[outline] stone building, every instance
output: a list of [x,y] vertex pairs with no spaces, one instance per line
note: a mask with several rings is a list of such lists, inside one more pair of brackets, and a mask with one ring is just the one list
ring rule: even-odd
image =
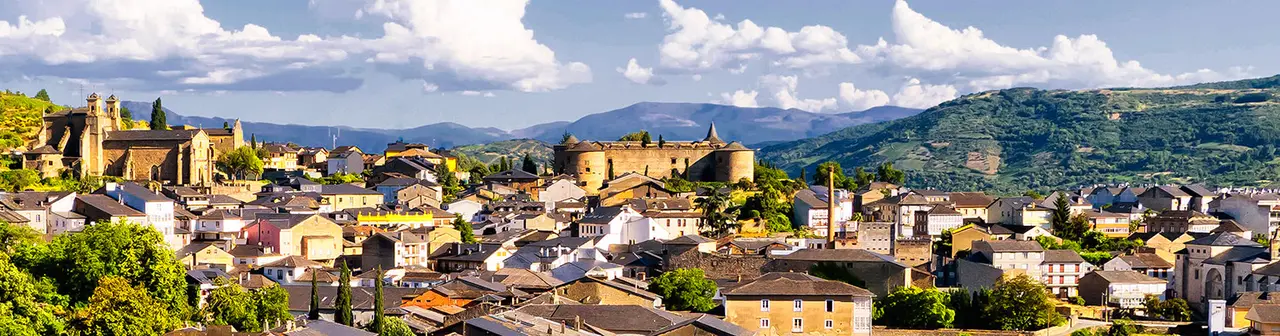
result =
[[49,113],[43,116],[43,125],[29,151],[23,155],[25,168],[37,170],[45,177],[56,176],[66,169],[80,176],[115,176],[133,180],[150,180],[167,184],[205,186],[211,185],[215,170],[214,163],[220,154],[238,144],[244,144],[238,122],[229,130],[214,130],[215,135],[204,129],[146,130],[121,130],[120,101],[114,95],[103,101],[95,92],[86,99],[86,106]]
[[657,178],[665,178],[676,174],[694,181],[712,181],[735,182],[741,179],[752,180],[754,173],[754,152],[736,141],[727,143],[719,138],[713,125],[710,126],[707,137],[699,141],[666,141],[662,143],[643,144],[636,141],[581,141],[572,136],[554,147],[554,169],[556,173],[574,175],[589,193],[595,194],[605,181],[629,172]]

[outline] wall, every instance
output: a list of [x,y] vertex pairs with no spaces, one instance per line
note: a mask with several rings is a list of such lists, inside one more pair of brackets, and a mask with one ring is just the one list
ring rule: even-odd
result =
[[655,307],[655,301],[629,293],[588,280],[584,280],[569,285],[556,288],[556,294],[575,301],[582,302],[587,299],[600,300],[599,302],[587,302],[592,304],[613,305],[636,305],[648,307]]
[[[793,333],[793,319],[798,318],[802,319],[802,329],[804,333],[819,334],[844,335],[853,334],[853,319],[855,306],[850,297],[828,296],[794,296],[773,295],[769,296],[733,296],[725,301],[725,321],[753,331],[758,331],[764,335],[783,335]],[[833,312],[826,312],[826,299],[833,300]],[[797,299],[801,300],[801,311],[794,310],[794,302]],[[824,326],[825,320],[832,320],[833,328],[827,330]],[[762,306],[762,300],[768,300],[769,307],[766,311]],[[766,329],[762,324],[764,318],[770,322]]]
[[689,268],[701,268],[709,279],[733,279],[740,276],[744,278],[753,278],[761,275],[761,269],[770,261],[763,256],[752,255],[740,256],[728,256],[706,253],[701,253],[691,250],[685,253],[669,255],[664,262],[664,269]]

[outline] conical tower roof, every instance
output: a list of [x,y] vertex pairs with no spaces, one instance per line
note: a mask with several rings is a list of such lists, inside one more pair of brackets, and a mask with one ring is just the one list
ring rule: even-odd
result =
[[569,134],[567,138],[561,143],[564,145],[573,145],[581,141],[575,136],[571,134]]
[[725,143],[718,136],[714,123],[713,121],[710,125],[706,138],[702,141],[713,143]]

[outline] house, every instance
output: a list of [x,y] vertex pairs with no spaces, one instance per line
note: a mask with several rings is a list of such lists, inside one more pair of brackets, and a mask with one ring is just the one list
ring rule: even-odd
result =
[[407,143],[402,140],[395,141],[397,142],[389,143],[384,151],[384,155],[389,158],[401,156],[403,152],[410,150],[429,150],[429,146],[421,143]]
[[224,270],[232,268],[235,264],[233,255],[214,244],[204,243],[191,243],[175,252],[176,258],[183,265],[190,269],[195,269],[201,266],[212,268],[216,268]]
[[350,208],[362,208],[378,206],[384,203],[383,194],[377,191],[363,188],[349,184],[338,184],[334,185],[322,185],[320,193],[323,202],[326,202],[332,206],[332,211],[341,211]]
[[934,237],[941,236],[944,232],[952,230],[963,225],[963,217],[961,213],[955,209],[949,206],[936,206],[926,212],[917,212],[916,215],[914,230],[914,236],[929,237]]
[[378,233],[364,240],[360,243],[362,247],[362,258],[361,265],[362,269],[372,269],[379,266],[383,269],[389,269],[408,266],[426,266],[431,250],[426,235],[415,234],[408,231]]
[[465,307],[478,300],[496,298],[500,300],[505,300],[514,297],[522,297],[528,295],[522,291],[511,289],[500,283],[490,281],[474,276],[463,276],[434,287],[406,301],[402,306],[414,306],[422,308],[431,308],[443,306]]
[[1280,335],[1280,304],[1259,304],[1254,306],[1247,312],[1246,319],[1250,322],[1249,331],[1249,335]]
[[1085,274],[1080,280],[1079,288],[1081,297],[1090,305],[1102,305],[1105,298],[1105,305],[1127,309],[1143,308],[1143,302],[1147,296],[1155,296],[1163,300],[1166,287],[1166,281],[1132,271],[1112,271],[1098,270]]
[[[90,223],[105,222],[126,221],[140,224],[145,222],[147,215],[144,213],[122,204],[118,201],[106,195],[94,194],[76,196],[76,203],[73,206],[73,212],[84,216],[84,221]],[[75,232],[82,231],[83,227],[78,230],[74,227],[69,226],[66,231]]]
[[1095,210],[1100,210],[1108,207],[1114,204],[1120,204],[1127,203],[1129,204],[1138,203],[1137,195],[1132,188],[1124,187],[1098,187],[1085,194],[1085,199],[1092,204]]
[[262,265],[263,275],[269,279],[283,285],[293,285],[300,276],[309,269],[319,270],[324,268],[325,266],[321,264],[300,256],[292,255],[280,259],[273,262]]
[[868,204],[874,203],[882,199],[896,196],[901,193],[906,189],[892,183],[876,181],[865,186],[861,186],[857,191],[853,192],[851,197],[854,199],[855,211],[866,212],[864,206]]
[[985,222],[988,220],[988,208],[995,199],[982,192],[951,192],[948,197],[954,206],[954,210],[960,213],[965,220],[975,220]]
[[1104,210],[1096,210],[1090,209],[1083,212],[1085,214],[1089,224],[1093,230],[1101,232],[1108,237],[1115,238],[1124,238],[1130,236],[1130,220],[1129,215],[1109,212]]
[[1050,224],[1051,212],[1050,208],[1043,207],[1032,197],[1018,197],[1000,198],[993,202],[988,208],[988,219],[986,223],[1025,226],[1037,226],[1046,227]]
[[[1201,304],[1209,300],[1225,300],[1237,293],[1246,291],[1244,277],[1250,275],[1255,267],[1265,266],[1253,264],[1258,261],[1265,263],[1269,260],[1280,260],[1272,255],[1280,252],[1269,253],[1268,249],[1246,237],[1231,233],[1216,233],[1186,242],[1183,250],[1176,252],[1175,273],[1171,281],[1171,296],[1184,299],[1196,307],[1204,308]],[[1280,240],[1273,240],[1273,244],[1280,244]]]
[[326,216],[314,214],[259,214],[257,220],[245,227],[241,232],[246,238],[246,245],[262,245],[287,256],[299,256],[312,260],[331,265],[333,261],[340,256],[343,250],[343,235],[342,228]]
[[1280,195],[1269,193],[1262,193],[1258,194],[1232,194],[1210,201],[1209,207],[1214,211],[1226,214],[1243,226],[1255,232],[1272,232],[1280,223]]
[[1207,236],[1209,233],[1179,232],[1143,232],[1131,234],[1128,239],[1142,242],[1144,247],[1148,248],[1159,257],[1171,263],[1175,261],[1175,253],[1185,248],[1185,243],[1189,241]]
[[[504,313],[481,316],[465,320],[464,323],[456,323],[441,330],[441,334],[472,335],[526,335],[530,334],[539,335],[549,335],[553,334],[559,336],[594,336],[600,334],[579,329],[576,324],[571,325],[568,321],[553,321],[542,317],[534,316],[516,311],[509,311]],[[531,330],[538,330],[543,331],[535,334]]]
[[717,250],[721,253],[727,255],[772,255],[774,251],[790,251],[793,247],[780,239],[762,238],[737,238],[717,244]]
[[[1192,210],[1165,210],[1145,221],[1147,232],[1188,232],[1207,233],[1215,229],[1221,224],[1221,220],[1216,217]],[[1259,231],[1262,232],[1271,232],[1269,231]]]
[[611,207],[598,207],[582,217],[579,221],[577,236],[586,237],[601,236],[599,244],[605,247],[620,244],[628,244],[654,239],[672,239],[680,236],[674,236],[654,220],[643,216],[629,205],[622,205]]
[[233,243],[238,237],[245,225],[245,220],[241,217],[242,211],[236,210],[210,210],[195,218],[195,225],[190,228],[192,232],[194,241],[201,242],[218,242],[228,247],[227,243]]
[[1185,185],[1180,188],[1183,192],[1191,196],[1190,204],[1188,210],[1198,211],[1207,213],[1210,212],[1210,204],[1219,194],[1200,184],[1195,184],[1193,185]]
[[[830,223],[828,219],[829,211],[829,193],[826,187],[820,186],[814,186],[797,192],[793,198],[793,217],[796,221],[795,225],[814,229],[819,236],[825,236]],[[844,189],[836,189],[836,223],[843,223],[850,220],[854,211],[853,200]]]
[[1251,308],[1257,305],[1280,304],[1280,296],[1267,291],[1253,291],[1240,293],[1227,302],[1229,314],[1226,323],[1228,327],[1237,328],[1243,328],[1250,324],[1246,317]]
[[[354,321],[358,325],[367,325],[373,320],[375,303],[374,301],[375,287],[353,287],[351,289],[351,303]],[[289,304],[289,313],[293,316],[303,316],[307,314],[310,308],[312,288],[309,283],[295,285],[286,285],[280,286],[288,292]],[[320,308],[321,320],[307,320],[308,327],[322,321],[332,321],[335,310],[335,303],[339,286],[318,286],[317,290],[320,301]],[[382,298],[385,308],[399,307],[408,298],[413,298],[421,295],[428,289],[397,287],[384,287]],[[357,333],[344,332],[330,335],[366,335]],[[299,336],[309,336],[313,334],[300,333]]]
[[234,265],[241,265],[256,266],[273,262],[277,260],[281,259],[285,256],[276,252],[270,247],[264,246],[241,244],[228,251],[234,257],[233,261]]
[[421,157],[395,157],[386,160],[383,164],[376,166],[372,169],[372,173],[376,176],[391,174],[435,183],[439,183],[439,178],[436,174],[436,164],[428,161]]
[[325,162],[327,166],[327,175],[344,174],[359,174],[364,172],[367,167],[364,164],[364,156],[358,147],[351,146],[340,146],[329,152],[328,158]]
[[645,217],[653,220],[660,227],[666,230],[668,237],[663,237],[658,239],[672,239],[687,235],[695,235],[700,232],[703,214],[697,211],[689,199],[681,198],[673,199],[651,198],[649,199],[635,199],[631,201],[632,208],[639,212]]
[[1148,189],[1143,193],[1138,195],[1139,202],[1147,208],[1157,211],[1174,210],[1191,211],[1192,196],[1179,187],[1173,186],[1160,186]]
[[303,147],[298,153],[298,165],[302,167],[312,167],[318,164],[323,164],[328,160],[329,152],[325,147]]
[[1003,270],[1015,270],[1026,274],[1034,279],[1041,279],[1042,271],[1040,265],[1044,264],[1045,258],[1045,251],[1038,242],[1021,240],[997,240],[995,241],[974,241],[972,245],[972,256],[979,257],[984,262],[996,268]]
[[497,271],[504,267],[504,262],[513,254],[500,245],[454,243],[450,245],[431,257],[436,263],[435,269],[439,271],[451,271],[476,270]]
[[562,323],[587,326],[591,329],[599,330],[603,333],[622,335],[650,335],[688,318],[677,314],[654,308],[635,305],[589,305],[567,304],[532,304],[518,308],[516,312],[527,314]]
[[1108,271],[1134,271],[1145,275],[1167,281],[1174,271],[1174,264],[1154,253],[1135,253],[1135,254],[1119,256],[1102,265],[1102,269]]
[[582,187],[577,184],[577,181],[570,178],[556,178],[545,183],[539,192],[539,200],[546,202],[558,202],[568,200],[579,200],[586,196],[586,192]]
[[1080,295],[1077,290],[1078,280],[1086,273],[1093,271],[1094,266],[1086,261],[1076,252],[1072,250],[1045,250],[1044,259],[1041,265],[1044,276],[1042,280],[1048,289],[1059,298],[1065,298]]
[[195,289],[198,300],[197,308],[206,304],[206,300],[211,291],[221,286],[215,283],[219,278],[231,280],[233,278],[225,272],[219,269],[193,269],[187,271],[186,279],[189,286]]
[[470,200],[461,199],[454,202],[445,204],[443,208],[446,211],[453,214],[461,216],[464,220],[471,221],[477,221],[476,214],[480,213],[483,209],[483,204]]
[[1085,212],[1093,207],[1086,198],[1063,192],[1054,192],[1036,203],[1041,208],[1052,210],[1056,209],[1056,205],[1058,197],[1068,197],[1070,210],[1072,216]]
[[7,211],[22,217],[10,222],[15,224],[22,222],[36,231],[43,234],[50,233],[54,230],[50,227],[51,217],[51,212],[59,211],[63,212],[70,211],[74,204],[75,193],[59,192],[54,193],[26,191],[14,193],[0,194],[0,211]]
[[145,220],[140,223],[155,228],[166,240],[171,249],[177,250],[189,243],[179,238],[175,231],[175,219],[174,210],[176,205],[174,201],[154,191],[132,182],[124,183],[107,183],[103,188],[105,194],[127,206],[147,214]]
[[291,147],[291,144],[266,143],[258,147],[262,150],[266,152],[266,156],[263,160],[263,168],[267,169],[291,171],[298,170],[298,158],[299,148]]
[[624,277],[608,277],[595,275],[581,277],[571,281],[563,282],[554,288],[553,292],[557,295],[582,304],[599,305],[636,305],[645,307],[662,308],[662,298],[658,295],[647,290],[649,284],[643,281]]
[[388,204],[398,204],[409,199],[400,200],[400,192],[408,188],[413,187],[422,189],[411,194],[406,192],[406,196],[420,196],[428,198],[435,201],[418,202],[420,205],[424,203],[429,204],[439,205],[439,200],[442,199],[442,187],[438,184],[434,182],[408,177],[398,177],[384,180],[376,185],[373,189],[383,195],[384,201]]
[[758,278],[720,289],[720,295],[724,297],[725,321],[765,335],[777,335],[798,333],[817,334],[870,335],[872,330],[872,292],[843,282],[826,280],[802,273],[766,273]]
[[508,186],[528,194],[533,195],[536,199],[542,185],[542,178],[532,173],[517,169],[513,169],[501,172],[482,177],[485,184],[496,184]]
[[603,186],[598,192],[599,206],[610,207],[629,203],[631,199],[646,198],[675,198],[677,193],[665,188],[665,183],[654,178],[632,172],[628,172],[609,181],[605,181]]

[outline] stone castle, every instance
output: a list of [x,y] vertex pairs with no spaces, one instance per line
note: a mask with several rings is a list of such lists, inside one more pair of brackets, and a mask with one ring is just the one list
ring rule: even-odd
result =
[[663,144],[655,143],[643,144],[638,141],[581,141],[571,135],[560,144],[554,146],[554,170],[559,174],[575,175],[583,186],[590,192],[600,189],[604,182],[611,178],[610,174],[616,177],[631,172],[657,178],[665,178],[675,175],[681,176],[693,181],[708,181],[735,182],[743,179],[752,180],[754,175],[754,152],[736,141],[727,143],[718,137],[714,124],[712,124],[705,139],[698,141],[667,141]]
[[236,120],[233,126],[223,129],[203,129],[185,128],[169,130],[127,130],[122,126],[120,101],[113,95],[104,101],[95,93],[86,98],[87,106],[46,113],[43,117],[43,127],[23,155],[23,168],[37,170],[44,177],[57,176],[65,171],[81,176],[113,176],[140,181],[149,180],[171,185],[211,186],[215,172],[215,162],[220,155],[245,144],[240,122]]

